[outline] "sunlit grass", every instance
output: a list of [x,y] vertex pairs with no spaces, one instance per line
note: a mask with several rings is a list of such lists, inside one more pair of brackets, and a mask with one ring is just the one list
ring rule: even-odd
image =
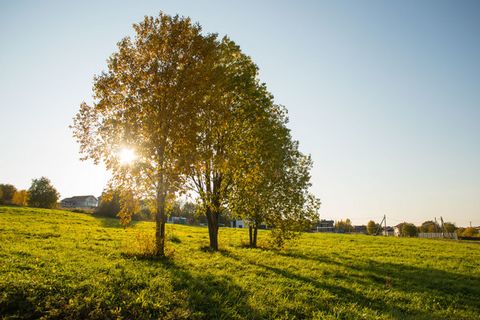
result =
[[220,228],[221,252],[213,253],[203,249],[208,243],[207,228],[167,225],[167,260],[153,259],[147,254],[153,244],[154,223],[138,222],[132,228],[123,229],[115,219],[98,219],[89,215],[55,210],[0,207],[0,313],[1,317],[46,318],[140,318],[203,319],[305,318],[332,319],[342,318],[381,319],[480,319],[480,244],[449,241],[326,234],[306,234],[283,250],[268,250],[268,231],[260,231],[259,242],[264,249],[250,249],[243,247],[248,239],[247,230]]

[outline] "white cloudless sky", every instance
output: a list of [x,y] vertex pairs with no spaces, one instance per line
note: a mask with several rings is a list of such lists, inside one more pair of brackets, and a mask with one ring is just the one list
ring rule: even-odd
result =
[[106,68],[106,60],[122,37],[132,34],[132,23],[139,22],[144,15],[156,15],[160,11],[187,16],[200,23],[205,31],[226,34],[254,59],[260,69],[260,76],[274,95],[276,102],[288,107],[292,132],[304,152],[311,154],[314,161],[312,172],[312,191],[322,200],[321,217],[329,219],[351,218],[355,224],[366,224],[370,219],[379,220],[385,213],[390,226],[405,221],[417,223],[440,216],[459,225],[480,225],[480,20],[480,3],[476,1],[283,1],[0,1],[0,183],[12,183],[18,188],[28,188],[33,177],[48,176],[63,197],[88,194],[99,195],[109,178],[103,167],[79,161],[78,147],[68,127],[81,101],[91,102],[92,77]]

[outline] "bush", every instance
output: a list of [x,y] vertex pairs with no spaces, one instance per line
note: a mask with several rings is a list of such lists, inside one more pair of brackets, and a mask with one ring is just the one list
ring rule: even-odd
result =
[[13,185],[9,184],[0,184],[0,204],[11,204],[14,195],[17,190],[16,189]]
[[21,190],[15,192],[12,199],[12,203],[19,206],[27,206],[28,202],[28,192],[25,190]]
[[462,233],[461,231],[461,236],[466,237],[474,237],[478,236],[479,232],[478,230],[472,227],[468,227],[464,229]]
[[95,211],[94,215],[102,216],[103,217],[118,218],[118,214],[120,211],[120,197],[119,192],[111,191],[106,191],[102,193],[99,205]]
[[33,179],[32,184],[28,192],[29,196],[28,201],[29,206],[33,207],[44,208],[55,208],[57,204],[59,198],[59,194],[55,188],[52,185],[49,179],[45,177],[41,177],[40,179]]
[[405,237],[414,237],[418,235],[418,231],[416,226],[414,224],[410,223],[404,223],[401,228],[401,235]]

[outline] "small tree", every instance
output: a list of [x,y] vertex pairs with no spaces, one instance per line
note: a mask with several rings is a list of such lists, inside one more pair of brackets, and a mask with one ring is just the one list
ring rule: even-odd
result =
[[94,214],[100,216],[113,218],[117,218],[119,213],[121,209],[120,204],[120,195],[118,191],[112,190],[107,190],[102,193],[99,204],[96,210],[95,210]]
[[401,226],[401,236],[408,237],[413,237],[417,236],[418,232],[417,233],[417,228],[414,224],[410,223],[403,223]]
[[476,229],[472,227],[466,227],[461,234],[461,236],[468,237],[474,237],[478,235],[479,233],[480,232]]
[[377,224],[372,220],[370,220],[367,225],[367,232],[369,235],[373,235],[375,233],[377,226]]
[[13,185],[9,184],[0,184],[0,204],[11,204],[14,195],[17,190],[16,189]]
[[28,202],[28,192],[25,190],[21,190],[15,192],[12,199],[12,203],[19,206],[27,206]]
[[455,224],[456,223],[446,222],[444,224],[444,228],[447,233],[453,233],[455,232],[457,228]]
[[435,222],[430,220],[431,221],[426,221],[422,223],[422,224],[419,228],[421,233],[433,233],[440,232],[441,229],[438,223]]
[[341,220],[336,222],[335,227],[336,230],[340,232],[343,232],[348,233],[353,231],[353,227],[350,219],[347,218],[345,221]]
[[28,205],[32,207],[45,208],[55,208],[60,195],[57,191],[52,185],[49,179],[45,177],[40,177],[42,178],[32,180],[32,184],[28,192],[29,195],[28,200]]

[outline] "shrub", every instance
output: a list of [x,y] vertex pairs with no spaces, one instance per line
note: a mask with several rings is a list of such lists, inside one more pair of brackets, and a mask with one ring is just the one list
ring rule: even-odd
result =
[[404,223],[401,228],[401,235],[405,237],[414,237],[418,235],[418,231],[416,226],[414,224],[410,223]]
[[0,184],[0,204],[11,204],[14,195],[17,190],[16,189],[13,185],[9,184]]
[[33,179],[32,184],[28,192],[29,196],[28,201],[29,206],[33,207],[44,208],[55,208],[57,204],[59,198],[59,194],[55,188],[52,185],[49,179],[45,177],[41,177],[40,179]]

